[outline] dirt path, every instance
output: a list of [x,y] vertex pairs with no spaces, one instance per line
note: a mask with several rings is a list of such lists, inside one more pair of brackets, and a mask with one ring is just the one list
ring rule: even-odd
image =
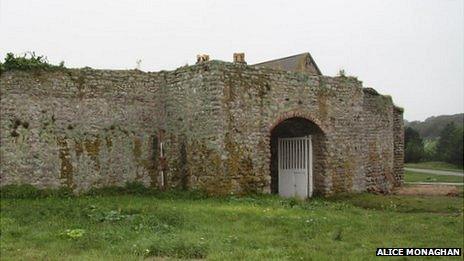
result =
[[457,176],[464,176],[464,173],[460,172],[439,170],[426,169],[412,168],[406,168],[406,167],[403,169],[408,171],[415,172],[431,174],[436,175]]
[[432,184],[434,185],[426,184],[418,184],[414,185],[402,186],[395,189],[394,194],[401,195],[415,195],[438,196],[459,196],[459,191],[457,187],[453,185],[442,185]]

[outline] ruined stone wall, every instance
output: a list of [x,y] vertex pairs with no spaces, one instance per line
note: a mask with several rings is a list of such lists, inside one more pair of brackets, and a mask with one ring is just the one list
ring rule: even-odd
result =
[[222,92],[220,80],[222,74],[217,68],[217,63],[212,62],[181,68],[166,74],[165,100],[166,112],[166,135],[165,139],[166,147],[166,159],[167,163],[166,176],[167,187],[176,187],[202,189],[215,194],[226,193],[231,191],[229,187],[230,180],[224,176],[221,154],[223,147],[224,132],[222,123],[221,100]]
[[374,89],[368,88],[364,90],[364,110],[365,140],[365,149],[363,153],[365,156],[365,170],[367,191],[378,192],[389,192],[395,183],[394,162],[394,115],[393,110],[394,106],[392,102],[391,97],[378,94]]
[[309,76],[303,73],[289,72],[210,60],[193,66],[186,66],[170,72],[146,73],[138,71],[72,70],[23,72],[13,71],[3,73],[0,77],[0,131],[1,156],[0,185],[27,183],[41,187],[67,186],[78,192],[94,187],[121,185],[129,181],[139,181],[148,186],[159,186],[163,175],[165,188],[201,189],[213,194],[271,192],[271,132],[278,124],[292,117],[304,118],[317,126],[313,133],[315,193],[324,195],[346,191],[364,191],[385,192],[402,181],[403,131],[402,111],[393,106],[391,98],[380,95],[372,89],[364,89],[357,79],[350,77]]
[[0,130],[0,154],[1,158],[0,181],[2,185],[27,183],[40,187],[56,188],[62,186],[67,186],[78,192],[94,187],[121,185],[128,181],[140,181],[147,185],[156,185],[157,169],[156,151],[153,147],[157,128],[164,121],[160,86],[162,79],[155,74],[149,74],[138,71],[114,71],[82,69],[80,70],[64,70],[52,72],[40,71],[14,71],[4,72],[0,77],[0,107],[1,111]]
[[399,107],[394,107],[393,129],[394,137],[394,174],[397,186],[403,183],[404,175],[404,128],[403,113],[403,109]]
[[[250,191],[269,192],[270,186],[270,151],[271,141],[270,133],[275,126],[287,118],[301,117],[311,121],[319,127],[324,135],[313,135],[314,153],[314,174],[315,190],[317,194],[328,194],[346,191],[360,192],[366,190],[380,192],[390,191],[392,181],[394,158],[393,153],[394,125],[393,105],[391,98],[367,92],[362,88],[362,84],[354,78],[342,77],[308,76],[304,74],[265,69],[255,69],[240,65],[223,64],[219,69],[224,72],[223,120],[225,135],[223,156],[228,159],[225,163],[226,171],[235,182],[233,188],[237,193]],[[402,115],[397,115],[397,119],[402,119]],[[399,149],[402,144],[397,144]]]

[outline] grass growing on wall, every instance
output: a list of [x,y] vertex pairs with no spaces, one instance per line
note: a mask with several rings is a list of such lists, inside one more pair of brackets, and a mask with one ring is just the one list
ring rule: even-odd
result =
[[76,197],[49,197],[38,199],[2,199],[0,223],[1,228],[0,249],[3,260],[33,259],[118,260],[129,260],[158,257],[171,258],[224,260],[264,260],[268,259],[313,260],[328,259],[356,259],[373,257],[377,247],[405,246],[412,247],[462,247],[463,237],[463,197],[437,197],[385,196],[366,194],[341,196],[329,199],[315,198],[305,202],[271,196],[213,198],[195,197],[189,194],[177,193],[159,193],[155,195],[102,195],[100,191],[96,196]]
[[28,52],[22,55],[16,55],[12,53],[7,53],[4,61],[0,63],[0,73],[4,71],[13,70],[34,70],[41,69],[45,70],[58,69],[64,69],[64,61],[57,65],[50,64],[45,56],[37,55],[33,52]]

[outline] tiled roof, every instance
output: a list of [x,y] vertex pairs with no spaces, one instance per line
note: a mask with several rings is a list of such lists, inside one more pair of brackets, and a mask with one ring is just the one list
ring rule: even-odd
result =
[[286,57],[273,60],[267,61],[252,65],[258,67],[266,67],[280,70],[300,72],[308,72],[312,74],[321,75],[322,74],[317,65],[311,56],[308,52],[304,53]]

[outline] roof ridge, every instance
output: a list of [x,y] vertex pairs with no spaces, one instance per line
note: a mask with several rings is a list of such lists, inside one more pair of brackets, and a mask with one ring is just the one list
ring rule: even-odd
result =
[[280,60],[282,60],[295,57],[299,56],[308,55],[310,56],[310,53],[308,52],[304,52],[302,53],[293,55],[285,57],[275,59],[262,62],[254,64],[251,66],[258,65],[265,63],[272,62]]

